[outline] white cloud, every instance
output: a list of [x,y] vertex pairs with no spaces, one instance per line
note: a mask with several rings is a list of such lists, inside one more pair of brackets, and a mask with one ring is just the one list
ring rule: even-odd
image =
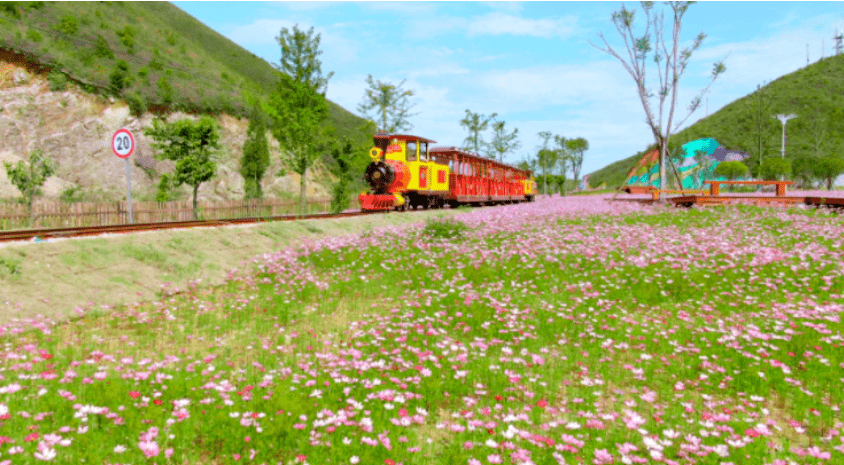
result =
[[505,11],[511,13],[518,13],[522,11],[523,7],[521,2],[509,1],[484,1],[479,3],[484,5],[494,10],[501,11]]
[[473,18],[469,23],[466,30],[468,36],[487,35],[505,35],[528,36],[548,38],[555,37],[571,37],[580,31],[577,25],[577,18],[573,16],[567,16],[560,18],[546,18],[538,19],[524,18],[499,12],[492,12],[482,16]]

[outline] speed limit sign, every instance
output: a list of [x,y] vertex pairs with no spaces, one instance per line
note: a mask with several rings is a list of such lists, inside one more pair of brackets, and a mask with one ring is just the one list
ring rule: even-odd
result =
[[112,145],[113,152],[120,158],[128,158],[134,150],[135,142],[133,135],[128,129],[120,129],[113,134]]

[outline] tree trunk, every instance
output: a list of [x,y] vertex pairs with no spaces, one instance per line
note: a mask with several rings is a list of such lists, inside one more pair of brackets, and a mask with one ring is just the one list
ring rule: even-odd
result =
[[193,193],[193,198],[192,207],[194,221],[198,219],[197,210],[197,197],[199,184],[198,184],[194,186]]
[[306,214],[306,179],[307,167],[305,167],[301,175],[300,184],[300,210],[302,215]]
[[665,195],[662,191],[666,190],[666,178],[665,165],[667,145],[667,139],[661,144],[660,153],[660,188],[659,200],[665,200]]

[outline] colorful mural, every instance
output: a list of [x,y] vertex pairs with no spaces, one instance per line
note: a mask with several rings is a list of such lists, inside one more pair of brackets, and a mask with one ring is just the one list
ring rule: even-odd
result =
[[[723,177],[718,177],[713,174],[718,164],[724,161],[744,161],[748,156],[741,152],[728,150],[720,146],[714,138],[703,138],[683,144],[679,151],[679,156],[673,159],[674,165],[679,173],[682,180],[682,188],[687,189],[704,188],[703,182],[707,180],[727,180]],[[650,185],[654,187],[659,187],[659,155],[658,150],[653,150],[642,157],[628,174],[626,185]],[[670,164],[666,168],[669,177],[672,170]]]

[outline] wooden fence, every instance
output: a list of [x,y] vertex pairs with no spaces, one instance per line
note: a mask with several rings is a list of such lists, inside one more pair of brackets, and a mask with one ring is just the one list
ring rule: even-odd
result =
[[[35,201],[31,218],[24,204],[0,204],[0,230],[5,230],[29,228],[53,228],[123,224],[129,222],[128,202],[92,203],[67,203],[56,201],[39,202]],[[256,200],[213,201],[199,201],[197,205],[198,219],[221,219],[271,216],[300,213],[299,200],[262,199]],[[168,202],[132,202],[134,223],[145,223],[193,220],[192,200]],[[307,200],[307,213],[317,213],[329,211],[331,198],[316,198]],[[360,208],[357,196],[350,199],[349,208],[354,209]]]

